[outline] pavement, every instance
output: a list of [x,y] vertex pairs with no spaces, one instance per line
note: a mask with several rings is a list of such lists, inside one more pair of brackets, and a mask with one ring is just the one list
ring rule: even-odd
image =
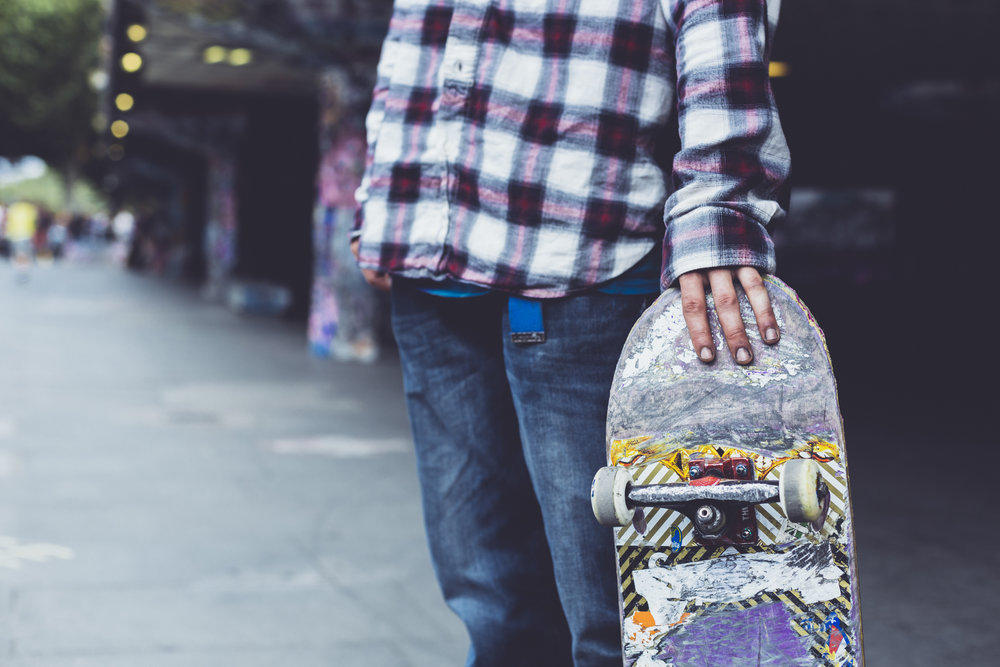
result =
[[[18,284],[9,265],[0,263],[0,665],[14,667],[392,666],[435,667],[463,664],[466,642],[463,629],[440,600],[427,554],[397,359],[391,355],[371,366],[310,359],[301,323],[243,317],[200,299],[195,291],[157,278],[130,274],[101,260],[35,268],[27,284]],[[853,364],[846,353],[842,381],[858,535],[868,665],[876,667],[987,666],[1000,651],[996,622],[1000,615],[993,465],[979,446],[989,442],[989,414],[979,421],[941,410],[907,410],[875,368]],[[946,471],[929,484],[928,473]]]
[[310,359],[301,325],[239,316],[200,300],[193,290],[96,262],[35,268],[28,284],[17,284],[8,264],[0,265],[0,665],[7,667],[163,667],[389,665],[428,667],[462,664],[466,649],[465,631],[439,598],[426,547],[398,364],[392,357],[369,367]]

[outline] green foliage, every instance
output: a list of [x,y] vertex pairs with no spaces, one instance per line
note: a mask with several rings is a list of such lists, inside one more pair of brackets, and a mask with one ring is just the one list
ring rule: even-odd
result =
[[[100,193],[95,190],[88,182],[78,180],[72,184],[72,194],[67,194],[65,181],[59,173],[50,169],[38,177],[0,185],[0,203],[9,204],[19,201],[31,201],[42,205],[53,211],[72,210],[91,214],[107,210],[107,204]],[[69,196],[72,200],[72,207],[67,200]]]
[[247,9],[246,5],[254,5],[244,0],[161,0],[162,6],[173,11],[186,14],[197,14],[210,20],[219,21],[226,21],[239,18]]
[[55,165],[66,165],[73,161],[82,162],[94,135],[92,120],[97,110],[97,96],[89,85],[89,75],[100,65],[98,48],[104,14],[101,0],[0,0],[0,154],[12,157],[34,154]]

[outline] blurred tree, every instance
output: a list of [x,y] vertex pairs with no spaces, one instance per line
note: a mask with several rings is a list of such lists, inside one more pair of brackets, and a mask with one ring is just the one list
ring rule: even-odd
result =
[[97,95],[90,85],[89,76],[99,65],[99,45],[104,15],[104,3],[100,0],[1,0],[0,5],[0,155],[16,158],[26,155],[37,155],[65,176],[68,192],[75,176],[90,157],[90,148],[96,137],[94,119],[98,106]]
[[[28,200],[40,204],[53,211],[69,210],[65,180],[52,170],[48,170],[39,177],[8,183],[0,183],[0,204],[9,204],[22,200]],[[75,211],[90,214],[107,211],[108,207],[102,193],[86,181],[81,179],[74,184],[71,193]]]

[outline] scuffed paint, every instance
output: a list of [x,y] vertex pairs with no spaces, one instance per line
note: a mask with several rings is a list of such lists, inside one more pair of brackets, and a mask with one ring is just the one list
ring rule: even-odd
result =
[[641,446],[641,445],[652,438],[652,436],[641,436],[637,437],[614,441],[611,445],[609,456],[612,465],[622,465],[627,466],[643,462],[647,458]]
[[673,359],[677,366],[671,370],[675,373],[684,371],[682,367],[697,361],[697,356],[689,342],[685,348],[673,349],[680,334],[686,334],[686,325],[682,312],[678,309],[660,314],[645,335],[648,344],[643,346],[632,356],[620,359],[617,379],[625,381],[643,375],[654,366],[663,351],[668,350],[674,353]]
[[625,619],[623,626],[624,636],[627,643],[645,650],[656,646],[657,640],[662,631],[657,625],[651,613],[647,611],[638,611]]
[[664,567],[666,555],[654,554],[647,569],[635,570],[632,575],[636,591],[645,599],[658,626],[679,624],[687,604],[728,603],[751,599],[761,594],[793,590],[804,603],[809,604],[831,600],[839,596],[841,571],[834,562],[829,543],[816,545],[804,544],[784,553],[739,554],[734,550],[719,558]]
[[[707,614],[698,618],[686,626],[680,633],[663,637],[657,646],[644,648],[636,657],[635,667],[685,667],[689,666],[762,667],[810,667],[816,664],[809,654],[809,639],[798,636],[792,629],[790,612],[779,602],[755,606],[737,617]],[[745,628],[754,628],[754,632],[748,634]]]
[[628,359],[623,371],[623,377],[628,378],[640,374],[655,363],[657,355],[656,348],[651,347],[641,351],[633,357]]
[[786,439],[792,440],[793,444],[782,447],[784,455],[775,457],[771,453],[714,444],[695,445],[690,443],[691,435],[669,435],[657,438],[649,435],[611,441],[609,448],[609,464],[629,467],[654,463],[660,463],[670,468],[684,481],[687,477],[687,464],[691,457],[710,457],[727,458],[733,456],[741,456],[752,460],[758,472],[758,479],[763,479],[778,466],[794,458],[811,458],[821,463],[840,461],[841,455],[840,448],[836,443],[811,433],[790,432],[783,435]]
[[[621,386],[628,386],[630,380],[642,376],[660,365],[666,376],[680,376],[688,372],[690,367],[702,365],[692,346],[682,312],[678,309],[662,312],[646,332],[646,344],[633,350],[631,355],[623,357],[620,362],[617,378]],[[759,350],[758,357],[750,366],[736,366],[720,374],[734,384],[762,388],[774,383],[779,383],[800,372],[804,360],[808,358],[808,352],[793,340],[783,341],[774,347],[764,345],[759,333],[752,327],[747,327],[747,334],[754,348]],[[718,350],[726,350],[726,344],[717,322],[713,322],[714,347]],[[741,311],[745,321],[754,321],[753,309],[746,300],[741,300]],[[785,325],[780,305],[772,304],[780,328]],[[711,295],[706,295],[707,305],[711,318],[715,317],[714,302]]]

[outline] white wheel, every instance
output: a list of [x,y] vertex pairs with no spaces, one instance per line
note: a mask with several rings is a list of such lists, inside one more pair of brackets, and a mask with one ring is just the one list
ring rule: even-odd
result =
[[820,470],[818,464],[810,459],[793,459],[782,465],[779,485],[780,503],[789,521],[797,523],[814,523],[820,518],[824,510],[825,500],[820,494],[819,489]]
[[618,467],[602,467],[596,474],[592,484],[591,500],[594,514],[600,524],[606,526],[616,527],[629,525],[632,521],[635,513],[634,508],[628,507],[627,494],[632,482],[631,475],[627,469]]

